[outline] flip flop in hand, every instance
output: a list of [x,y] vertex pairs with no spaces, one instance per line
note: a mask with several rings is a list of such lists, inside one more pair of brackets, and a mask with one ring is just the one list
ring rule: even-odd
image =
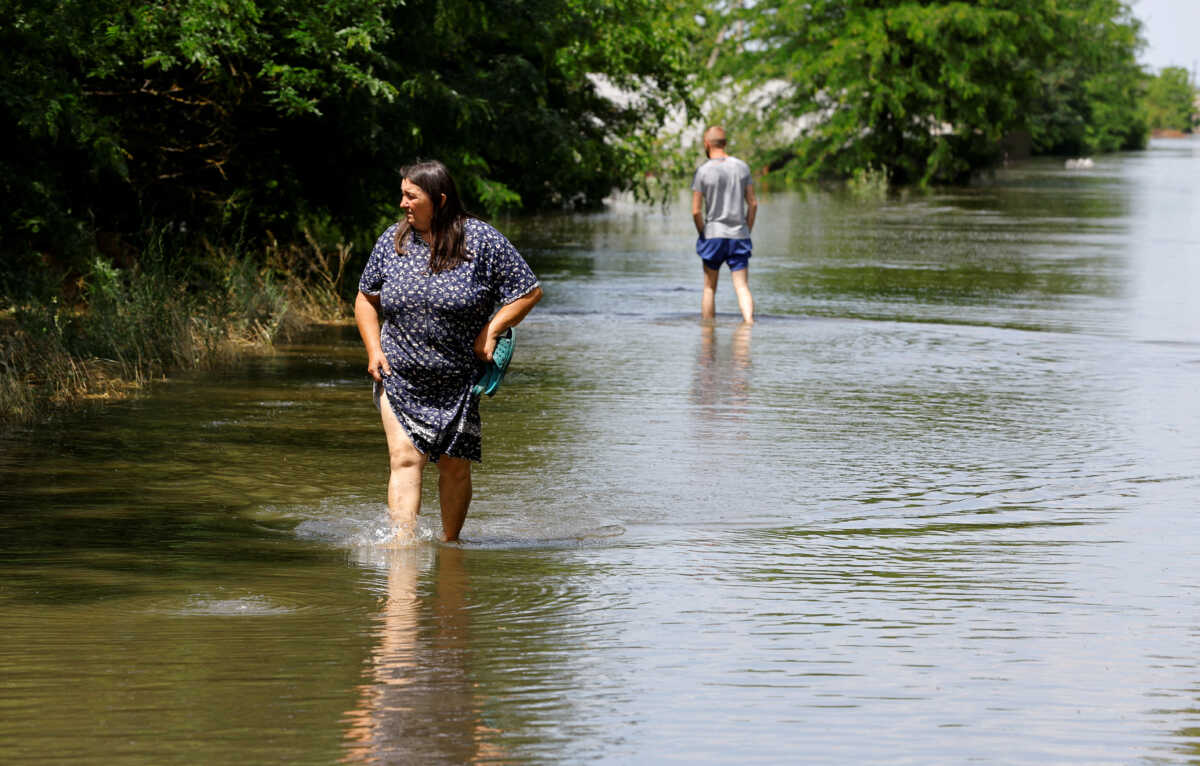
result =
[[503,379],[512,357],[514,342],[514,334],[512,328],[508,328],[498,339],[493,354],[492,361],[488,362],[484,372],[471,390],[472,394],[478,396],[482,394],[493,396]]

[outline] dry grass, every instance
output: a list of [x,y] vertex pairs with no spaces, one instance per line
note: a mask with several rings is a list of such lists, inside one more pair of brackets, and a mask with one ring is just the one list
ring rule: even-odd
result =
[[346,266],[350,258],[351,246],[341,243],[330,252],[325,251],[306,228],[305,232],[306,244],[281,247],[275,242],[267,250],[266,265],[274,274],[284,275],[284,287],[288,308],[283,318],[284,325],[281,329],[286,337],[290,329],[316,323],[341,322],[350,316],[350,307],[341,296]]

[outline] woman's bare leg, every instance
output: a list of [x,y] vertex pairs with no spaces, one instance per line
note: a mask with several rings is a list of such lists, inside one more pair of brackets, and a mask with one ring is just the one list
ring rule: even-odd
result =
[[390,470],[387,498],[390,516],[394,528],[402,535],[414,534],[421,501],[422,473],[428,457],[416,449],[402,428],[384,393],[380,398],[380,410],[388,445]]
[[444,535],[443,539],[448,542],[458,540],[459,534],[466,518],[472,496],[471,465],[469,460],[442,455],[437,462],[439,473],[439,495]]
[[754,301],[748,285],[748,267],[731,272],[731,279],[737,298],[739,308],[746,323],[754,323]]
[[702,261],[704,276],[704,284],[702,298],[701,319],[711,319],[715,317],[715,296],[720,272],[705,266]]

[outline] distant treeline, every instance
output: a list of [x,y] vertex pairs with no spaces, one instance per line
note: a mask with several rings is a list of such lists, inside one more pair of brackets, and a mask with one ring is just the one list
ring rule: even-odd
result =
[[[745,120],[762,137],[782,118],[809,114],[817,119],[799,137],[785,136],[768,148],[767,165],[785,168],[795,176],[847,175],[868,167],[881,168],[894,183],[958,183],[998,162],[1012,141],[1037,153],[1083,155],[1144,146],[1148,132],[1142,94],[1145,76],[1136,63],[1140,26],[1123,0],[979,0],[972,2],[893,0],[763,0],[735,2],[708,25],[720,42],[714,68],[730,82],[774,78],[787,84],[782,96]],[[741,107],[734,103],[729,113],[734,120]]]
[[1149,127],[1155,130],[1169,131],[1181,133],[1192,133],[1200,124],[1200,89],[1193,81],[1187,70],[1181,67],[1166,67],[1156,76],[1150,78],[1146,87],[1145,102]]

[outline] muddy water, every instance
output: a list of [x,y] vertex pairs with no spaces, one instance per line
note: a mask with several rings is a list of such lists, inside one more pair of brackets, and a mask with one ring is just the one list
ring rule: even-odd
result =
[[[685,197],[663,211],[618,204],[601,214],[500,221],[543,278],[547,298],[519,330],[517,357],[500,395],[484,402],[485,452],[463,545],[385,549],[385,453],[353,329],[333,329],[231,371],[170,381],[145,398],[10,438],[0,445],[0,755],[4,763],[782,763],[1192,763],[1200,758],[1200,605],[1194,560],[1200,532],[1200,141],[1158,141],[1145,153],[1100,158],[1085,172],[1048,162],[1011,167],[981,186],[870,202],[829,190],[763,190],[750,277],[761,321],[743,326],[725,274],[713,325],[697,321],[700,282]],[[439,531],[432,492],[422,522],[428,539]]]

